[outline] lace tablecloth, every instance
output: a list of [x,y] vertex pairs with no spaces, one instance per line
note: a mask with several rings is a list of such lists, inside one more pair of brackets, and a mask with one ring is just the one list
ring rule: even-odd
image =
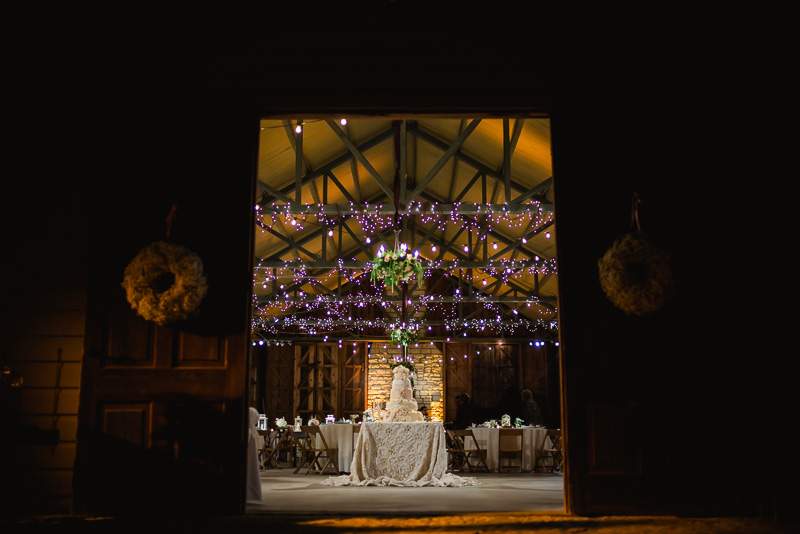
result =
[[444,428],[441,422],[374,422],[363,424],[359,434],[350,468],[350,474],[326,479],[322,484],[340,486],[350,485],[367,486],[472,486],[481,484],[473,477],[461,477],[446,472],[448,461]]

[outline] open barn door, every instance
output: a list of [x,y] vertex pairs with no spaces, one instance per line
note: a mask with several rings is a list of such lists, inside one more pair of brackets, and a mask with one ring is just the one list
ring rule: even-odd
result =
[[[76,469],[76,510],[83,513],[126,514],[236,514],[244,509],[246,383],[252,262],[253,142],[259,124],[229,107],[222,113],[215,113],[212,101],[206,100],[200,115],[195,108],[182,114],[171,101],[129,114],[112,137],[116,162],[107,177],[120,187],[116,203],[95,206],[85,352],[82,374]],[[200,257],[208,289],[195,313],[163,325],[135,313],[121,284],[127,266],[140,250],[159,240],[181,246]],[[184,274],[172,275],[176,277],[165,282],[172,289]],[[123,148],[126,154],[124,166],[118,158]]]

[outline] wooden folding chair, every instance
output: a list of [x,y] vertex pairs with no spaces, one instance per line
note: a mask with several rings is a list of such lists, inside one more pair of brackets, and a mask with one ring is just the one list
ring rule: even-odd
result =
[[[467,429],[453,430],[454,438],[460,441],[461,450],[463,451],[463,462],[461,468],[464,471],[473,471],[484,470],[489,473],[487,462],[487,451],[481,447],[474,435],[472,429]],[[472,440],[472,446],[469,446],[469,440]]]
[[269,430],[267,431],[259,431],[260,433],[264,432],[265,442],[261,452],[261,462],[264,469],[272,468],[281,469],[281,458],[289,458],[290,463],[294,447],[289,430]]
[[259,468],[263,470],[273,466],[272,463],[275,459],[269,460],[271,449],[271,430],[257,429],[258,434],[263,437],[264,441],[258,453]]
[[[518,472],[522,472],[522,465],[523,451],[522,447],[523,437],[523,433],[522,429],[504,427],[499,429],[498,450],[498,473],[503,471],[503,469],[514,469]],[[510,463],[504,467],[503,460],[516,460],[518,463]]]
[[[536,464],[533,471],[537,471],[541,468],[542,472],[562,472],[563,464],[562,442],[560,429],[548,429],[545,438],[541,447],[537,452]],[[545,464],[549,458],[550,464]]]
[[469,470],[469,466],[467,462],[467,457],[462,437],[456,434],[457,430],[446,429],[446,448],[448,456],[448,464],[447,471],[453,472],[458,471]]
[[338,448],[329,447],[318,425],[303,425],[300,432],[293,433],[298,447],[300,460],[294,473],[299,472],[304,467],[306,467],[305,475],[312,471],[321,475],[333,468],[333,474],[339,474],[340,470],[338,464]]

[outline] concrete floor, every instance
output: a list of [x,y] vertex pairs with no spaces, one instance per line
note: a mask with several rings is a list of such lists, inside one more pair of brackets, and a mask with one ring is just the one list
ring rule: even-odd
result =
[[307,474],[293,474],[293,469],[263,469],[261,477],[263,494],[261,503],[247,503],[247,513],[260,514],[298,514],[319,515],[340,514],[405,515],[424,514],[437,515],[458,513],[464,510],[475,512],[512,512],[531,511],[560,513],[564,512],[563,477],[558,473],[467,473],[458,475],[475,477],[481,486],[449,487],[346,486],[342,487],[323,486],[319,483],[330,475]]
[[0,533],[62,531],[104,534],[140,534],[150,532],[189,532],[193,534],[284,534],[420,534],[424,533],[451,534],[571,534],[578,533],[603,534],[800,534],[800,525],[753,518],[646,516],[612,516],[590,517],[564,515],[563,482],[561,474],[531,473],[516,474],[478,473],[472,475],[483,483],[477,487],[342,487],[322,486],[320,475],[293,474],[291,469],[262,471],[262,502],[248,504],[246,515],[233,517],[149,518],[77,517],[41,517],[3,521],[0,517]]

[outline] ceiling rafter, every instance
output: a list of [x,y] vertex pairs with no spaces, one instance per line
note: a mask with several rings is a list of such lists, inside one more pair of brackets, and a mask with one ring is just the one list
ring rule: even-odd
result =
[[438,214],[447,214],[455,211],[466,214],[486,214],[502,212],[509,214],[521,214],[531,212],[530,207],[535,205],[538,211],[545,213],[550,213],[554,210],[552,203],[547,202],[532,204],[509,205],[505,204],[479,204],[475,203],[455,204],[449,204],[444,202],[423,206],[421,211],[417,206],[399,211],[392,205],[388,204],[388,198],[381,194],[376,200],[364,203],[365,209],[359,206],[331,204],[323,206],[313,206],[296,209],[289,203],[276,207],[265,205],[264,196],[259,204],[262,213],[267,214],[305,215],[312,214],[339,215],[348,215],[366,213],[389,214],[399,213],[406,216],[424,212]]
[[[311,258],[317,257],[316,255],[308,250],[298,243],[298,241],[293,240],[281,225],[282,232],[277,231],[267,225],[260,225],[260,228],[283,241],[290,246],[285,249],[287,252],[301,251]],[[280,223],[276,221],[276,225],[280,225]]]
[[[488,245],[488,237],[491,236],[507,245],[508,249],[500,253],[494,255],[493,258],[499,257],[510,250],[516,248],[520,248],[522,252],[531,257],[538,256],[542,258],[548,259],[546,255],[538,251],[529,249],[523,246],[519,240],[510,238],[504,235],[493,227],[491,230],[487,230],[486,235]],[[548,221],[537,227],[537,228],[531,236],[538,234],[544,229],[550,227],[555,223],[552,221]],[[478,225],[479,221],[468,216],[463,211],[459,209],[459,214],[472,225]],[[425,193],[425,195],[431,202],[435,202],[435,198]],[[418,246],[425,245],[423,243]]]
[[[354,204],[358,203],[357,202],[354,197],[352,197],[345,187],[341,183],[331,170],[327,174],[347,200]],[[360,198],[360,192],[359,195]],[[327,204],[327,202],[324,203]]]
[[468,137],[477,127],[480,123],[482,119],[473,119],[467,127],[461,132],[456,140],[449,146],[443,143],[444,152],[440,159],[433,166],[404,201],[403,204],[407,205],[411,202],[416,199],[442,167],[454,156],[459,152],[461,147]]
[[394,191],[387,185],[385,181],[369,162],[364,155],[362,150],[355,146],[337,124],[333,120],[327,119],[325,121],[359,163],[366,169],[386,195],[392,203],[394,200]]
[[[317,169],[310,172],[303,176],[301,180],[303,185],[344,164],[353,161],[355,157],[353,153],[349,152],[343,154]],[[390,128],[378,134],[356,147],[358,152],[361,153],[393,137],[394,131]],[[289,193],[295,190],[295,183],[292,182],[278,189],[281,194],[285,196]],[[274,196],[271,198],[265,196],[262,200],[260,204],[267,205],[275,200]],[[270,192],[265,189],[266,184],[259,180],[259,187],[268,193]]]
[[[290,144],[300,162],[300,166],[298,170],[298,175],[304,175],[314,170],[307,160],[303,152],[298,150],[298,139],[302,141],[302,134],[296,135],[293,130],[289,121],[283,121],[284,129]],[[323,193],[321,199],[317,186],[318,180],[316,179],[309,182],[309,190],[316,205],[327,205],[327,181],[329,176],[333,177],[334,182],[344,194],[352,200],[349,196],[346,190],[335,178],[332,172],[322,174],[321,178],[322,182]],[[331,249],[335,249],[336,245],[333,237],[323,235],[320,257],[323,260],[327,259],[327,255],[326,244],[331,244]],[[301,183],[303,178],[300,178]]]
[[[450,183],[449,192],[447,196],[447,200],[450,204],[454,202],[455,190],[457,182],[458,160],[453,158],[453,164],[451,167]],[[465,119],[461,119],[459,126],[459,134],[463,131],[466,121]]]
[[[483,288],[475,288],[477,292],[482,293],[490,290],[496,286],[498,292],[504,284],[513,291],[521,292],[524,296],[521,301],[527,302],[531,299],[543,299],[539,294],[516,284],[508,280],[504,281],[491,275],[496,280],[490,286]],[[368,261],[362,262],[353,261],[349,262],[326,262],[324,269],[327,269],[324,274],[335,268],[354,269],[366,269],[372,264]],[[489,266],[483,262],[470,262],[458,261],[453,263],[449,268],[454,268],[458,266],[465,268],[485,268]],[[296,284],[281,291],[285,293],[291,293],[311,284],[307,283]],[[263,262],[259,265],[265,268],[277,266],[285,266],[285,262],[277,262],[277,265],[270,262]],[[302,264],[303,268],[308,268],[313,269],[323,264],[320,262],[310,262]],[[534,266],[537,262],[531,261],[514,267],[518,269],[522,269]],[[262,302],[267,302],[270,298],[264,297]],[[448,246],[439,242],[439,246],[443,247]],[[348,282],[343,289],[352,284]],[[411,300],[419,300],[416,297]],[[311,299],[306,301],[309,302],[314,301]]]
[[[350,158],[350,165],[356,196],[360,201],[363,197],[361,190],[358,166],[357,162],[355,158]],[[349,124],[344,126],[344,131],[348,138],[352,139],[350,132]],[[355,202],[353,199],[351,202]]]
[[[310,169],[301,179],[301,184],[306,184],[326,174],[331,175],[333,169],[348,161],[354,165],[357,160],[368,169],[374,171],[373,175],[386,196],[386,204],[379,208],[380,213],[388,213],[396,210],[393,201],[393,192],[370,164],[364,165],[366,159],[363,152],[396,135],[392,129],[386,130],[364,143],[356,147],[334,121],[328,121],[350,152],[343,154],[317,170]],[[500,182],[505,183],[505,176],[460,151],[458,142],[448,145],[413,125],[410,130],[415,137],[446,151],[435,167],[441,168],[451,157],[462,160],[477,170],[476,174],[453,204],[442,201],[433,209],[437,212],[442,213],[451,210],[481,176],[493,178],[496,184]],[[459,209],[465,213],[505,209],[510,214],[525,210],[523,202],[546,190],[552,183],[552,177],[531,188],[525,188],[513,180],[509,181],[511,188],[522,192],[505,205],[492,202],[490,206],[459,205]],[[259,203],[264,208],[277,199],[289,205],[298,206],[287,195],[297,184],[291,184],[277,190],[259,181],[259,186],[266,194]],[[405,203],[406,206],[420,194],[436,173],[431,169],[422,183],[416,186]],[[323,212],[327,214],[346,213],[353,211],[353,206],[326,205]],[[509,148],[515,148],[523,121],[518,119],[515,124],[514,137]],[[543,199],[536,198],[542,211],[553,212],[552,204]],[[351,203],[358,204],[336,178],[335,183]],[[272,210],[292,214],[308,213],[307,209],[300,207],[288,210]],[[407,173],[400,174],[401,189],[406,187]],[[296,134],[290,133],[290,142],[296,151]],[[462,132],[461,145],[474,128]],[[401,143],[401,151],[405,152],[405,143]],[[406,121],[402,121],[402,127],[406,129]],[[290,129],[289,123],[285,121],[286,127]],[[481,121],[477,118],[473,123]],[[492,200],[497,197],[493,193]]]
[[[481,120],[471,121],[472,130],[468,132],[462,119],[457,139],[449,144],[423,129],[424,121],[392,121],[392,127],[377,134],[357,146],[351,141],[350,126],[341,129],[332,120],[324,120],[347,150],[317,170],[310,168],[302,148],[302,134],[290,135],[286,120],[283,127],[295,152],[295,179],[281,187],[261,182],[257,183],[263,194],[259,203],[262,216],[272,215],[275,227],[264,231],[287,244],[277,253],[259,263],[259,269],[294,269],[308,269],[309,281],[298,281],[288,291],[303,291],[304,297],[294,296],[282,300],[291,304],[315,301],[319,298],[350,303],[363,302],[363,296],[342,295],[357,283],[346,274],[348,269],[369,271],[372,261],[358,261],[362,255],[371,260],[373,247],[380,242],[388,249],[393,248],[391,231],[364,225],[374,242],[370,246],[352,224],[371,214],[394,214],[413,250],[433,243],[440,247],[434,268],[452,272],[436,281],[463,288],[457,297],[409,295],[417,313],[427,308],[426,303],[458,303],[458,317],[463,318],[461,304],[492,302],[501,305],[509,313],[514,304],[534,302],[554,311],[557,297],[539,296],[540,287],[556,275],[534,270],[518,283],[496,270],[505,268],[503,257],[508,255],[517,277],[521,271],[537,267],[536,257],[548,262],[547,256],[523,244],[518,236],[521,227],[509,216],[508,236],[502,230],[506,227],[490,220],[492,215],[530,214],[531,218],[521,235],[529,239],[553,225],[552,221],[539,224],[538,214],[553,213],[553,205],[543,196],[552,185],[552,176],[532,187],[512,178],[513,157],[526,120],[503,121],[503,162],[496,171],[463,151],[463,143]],[[387,183],[364,153],[393,136],[398,144],[394,154],[396,183]],[[420,181],[416,181],[409,156],[415,160],[418,142],[442,151],[441,156]],[[452,160],[452,170],[445,204],[425,190],[445,165]],[[322,224],[306,234],[300,227],[301,237],[295,240],[281,227],[281,220],[296,215],[310,216],[309,224]],[[382,191],[367,202],[363,202],[359,177],[359,162]],[[457,221],[465,221],[453,234],[437,236],[437,216],[456,215],[447,223],[452,228]],[[401,295],[383,295],[386,315],[400,314]],[[465,186],[457,193],[457,174],[466,175],[458,166],[462,162],[476,170]],[[336,240],[327,236],[327,229],[339,227],[337,261],[328,260],[326,242],[336,249]],[[328,178],[349,204],[328,204]],[[333,174],[337,167],[349,163],[352,173],[343,180]],[[300,188],[307,187],[316,206],[300,203]],[[302,245],[319,238],[322,254],[316,255]],[[488,246],[491,239],[504,245],[501,251],[490,255]],[[469,252],[465,255],[462,250],[465,228],[469,237]],[[354,241],[343,255],[344,232]],[[469,195],[473,196],[481,194],[482,203],[461,201]],[[257,298],[271,303],[277,288],[273,282],[271,295]],[[487,287],[474,284],[478,275],[491,282]],[[323,281],[320,273],[328,274],[335,269],[339,273]],[[470,308],[467,320],[482,311]],[[296,257],[296,261],[277,259],[288,254]],[[473,231],[484,237],[473,243]],[[487,203],[487,185],[494,190]],[[495,201],[505,191],[505,203]],[[300,251],[311,260],[305,261],[299,256]],[[314,222],[313,215],[320,215],[319,222]],[[530,290],[522,287],[532,282]],[[448,324],[447,318],[437,324]]]
[[[492,178],[501,184],[505,184],[505,177],[502,173],[495,170],[471,156],[466,154],[460,150],[456,150],[452,155],[477,170],[481,171],[488,177]],[[409,132],[432,145],[446,151],[451,146],[433,135],[423,130],[417,125],[415,121],[409,121],[408,128]],[[528,188],[511,178],[509,181],[510,189],[525,192]]]
[[[481,269],[485,271],[490,267],[494,266],[491,262],[481,261],[471,261],[457,249],[435,237],[429,237],[429,241],[436,243],[442,250],[441,256],[446,249],[459,259],[449,262],[441,262],[438,268],[446,270],[458,267],[473,269]],[[340,268],[349,269],[368,269],[371,264],[371,261],[340,261],[332,262],[328,261],[322,262],[305,262],[292,266],[296,268],[319,269],[323,271],[319,275],[325,275],[332,270]],[[540,298],[537,287],[527,289],[508,280],[504,282],[499,278],[489,275],[496,280],[488,287],[482,289],[477,287],[477,292],[489,291],[496,286],[496,293],[504,285],[527,296],[523,301],[527,301],[531,298]],[[346,225],[345,228],[357,244],[356,248],[350,250],[345,254],[350,256],[359,251],[370,257],[369,250],[363,246],[358,238]],[[286,267],[286,261],[263,261],[258,264],[261,268],[278,267]],[[537,265],[538,261],[533,258],[527,261],[514,264],[513,269],[526,269]],[[300,290],[309,283],[297,284],[284,290],[289,293],[296,290]],[[378,231],[375,236],[381,238],[385,243],[385,238],[382,232]],[[510,242],[511,240],[499,234],[493,234]],[[417,234],[422,235],[422,230],[416,229]]]

